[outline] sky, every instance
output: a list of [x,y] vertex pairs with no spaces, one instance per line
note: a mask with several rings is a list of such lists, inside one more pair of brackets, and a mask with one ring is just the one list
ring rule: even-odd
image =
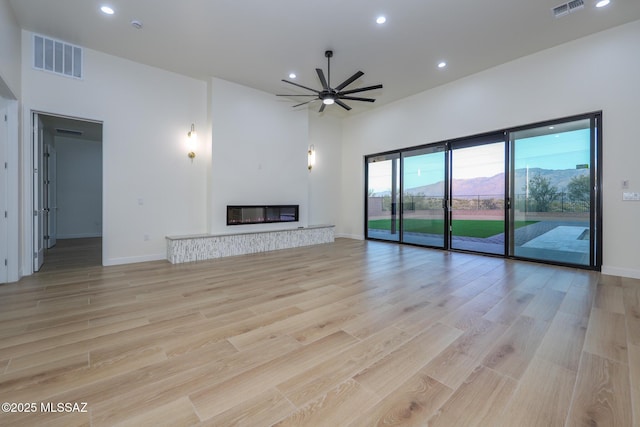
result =
[[[590,129],[578,130],[514,140],[514,153],[515,169],[530,168],[537,168],[557,170],[574,169],[579,165],[590,164]],[[453,179],[467,179],[479,177],[490,177],[504,172],[504,142],[453,150],[452,159]],[[404,187],[408,189],[435,183],[444,180],[444,151],[419,155],[404,158]],[[389,191],[391,187],[391,160],[369,163],[369,187],[374,193]]]

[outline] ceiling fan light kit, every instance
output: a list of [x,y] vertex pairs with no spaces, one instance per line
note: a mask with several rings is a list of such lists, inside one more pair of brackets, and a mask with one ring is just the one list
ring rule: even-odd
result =
[[353,97],[348,95],[371,90],[380,89],[384,86],[381,84],[360,88],[348,90],[343,90],[364,74],[360,70],[333,89],[330,84],[330,59],[333,55],[333,51],[328,50],[324,52],[327,59],[327,75],[326,79],[322,69],[317,68],[316,72],[322,86],[322,90],[317,90],[283,79],[281,80],[284,82],[312,92],[313,94],[302,95],[298,94],[278,94],[275,96],[280,96],[293,97],[297,96],[314,97],[314,99],[294,105],[293,108],[301,106],[320,99],[322,103],[318,112],[324,112],[326,105],[337,104],[346,110],[351,110],[351,108],[341,100],[346,100],[368,102],[373,102],[376,100],[372,98]]

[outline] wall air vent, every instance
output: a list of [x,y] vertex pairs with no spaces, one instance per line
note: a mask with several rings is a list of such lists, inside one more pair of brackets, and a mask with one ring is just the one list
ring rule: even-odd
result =
[[553,8],[552,10],[554,17],[558,18],[563,16],[569,13],[569,9],[566,3]]
[[564,16],[568,14],[584,8],[584,0],[572,0],[572,1],[565,3],[559,5],[551,9],[554,17],[558,18]]
[[51,72],[57,74],[80,79],[82,78],[82,70],[83,52],[81,47],[76,46],[60,41],[38,35],[33,35],[33,67],[36,69]]
[[60,128],[56,128],[56,133],[66,135],[81,136],[83,135],[83,131],[77,130]]
[[574,0],[569,2],[568,3],[568,4],[570,11],[574,11],[575,10],[584,8],[584,1],[582,0]]

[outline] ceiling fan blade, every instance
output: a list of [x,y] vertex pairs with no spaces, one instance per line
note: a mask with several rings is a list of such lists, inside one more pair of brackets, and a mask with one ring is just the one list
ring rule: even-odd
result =
[[339,91],[353,82],[365,74],[361,71],[358,71],[353,75],[338,86],[334,90]]
[[340,96],[339,94],[339,98],[341,99],[350,100],[360,101],[371,102],[375,102],[375,99],[369,98],[354,97],[346,96]]
[[323,112],[326,106],[326,104],[322,103],[320,108],[319,111],[319,112]]
[[320,92],[320,91],[304,86],[284,79],[282,79],[282,81],[295,86],[308,90],[312,91],[319,94]]
[[335,102],[336,104],[340,105],[340,106],[348,111],[349,110],[351,110],[351,107],[350,107],[338,99],[336,99]]
[[383,87],[382,83],[377,85],[369,86],[367,87],[349,90],[340,92],[339,95],[344,95],[361,92],[371,90],[384,88]]
[[291,107],[294,108],[295,108],[309,103],[315,100],[310,100],[308,101],[294,105],[294,106]]
[[321,83],[324,90],[328,90],[329,88],[327,81],[325,77],[322,69],[316,68],[316,71],[320,80]]

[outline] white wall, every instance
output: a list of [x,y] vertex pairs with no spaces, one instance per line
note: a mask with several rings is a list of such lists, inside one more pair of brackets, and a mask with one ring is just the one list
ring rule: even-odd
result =
[[309,122],[309,144],[314,144],[316,155],[316,163],[309,174],[309,224],[315,225],[324,224],[337,224],[340,217],[342,162],[342,119],[327,113],[319,114],[315,108],[310,108],[308,112]]
[[98,141],[55,137],[56,162],[57,212],[57,239],[73,238],[98,237],[102,235],[102,143]]
[[[22,31],[22,79],[23,115],[28,119],[32,110],[103,122],[103,263],[107,265],[166,258],[165,235],[202,233],[206,231],[208,147],[203,142],[197,149],[198,156],[192,163],[187,157],[186,140],[191,123],[195,123],[197,130],[206,135],[207,107],[207,83],[88,49],[84,49],[84,79],[77,80],[32,69],[30,61],[32,33]],[[23,127],[23,210],[29,213],[31,206],[31,190],[27,184],[30,174],[29,161],[31,154],[29,126]],[[30,272],[31,228],[25,216],[23,263],[26,275]]]
[[307,226],[309,217],[307,156],[308,144],[308,119],[306,110],[292,109],[290,102],[284,102],[273,95],[213,77],[211,82],[212,154],[210,224],[210,232],[215,234],[291,228],[292,224],[284,223],[226,226],[226,205],[300,204],[300,221],[292,226]]
[[360,115],[345,120],[342,168],[342,211],[337,233],[363,238],[363,194],[364,182],[363,155],[432,142],[599,110],[603,110],[603,246],[603,272],[640,278],[640,227],[634,227],[640,216],[640,202],[622,202],[621,180],[630,180],[630,191],[640,192],[640,168],[636,167],[640,154],[636,127],[640,113],[640,56],[640,20],[632,23],[547,50],[494,68]]
[[20,42],[21,32],[8,0],[0,0],[0,97],[13,98],[20,98],[21,71],[21,44]]

